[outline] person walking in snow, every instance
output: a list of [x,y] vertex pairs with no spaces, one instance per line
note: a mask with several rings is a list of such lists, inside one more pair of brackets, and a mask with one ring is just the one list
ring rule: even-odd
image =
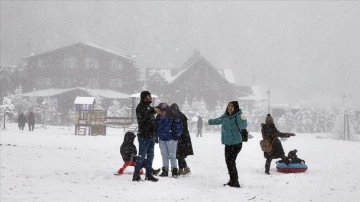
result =
[[153,176],[152,166],[154,155],[154,149],[156,133],[156,123],[154,115],[159,112],[159,109],[150,106],[152,99],[150,91],[142,91],[140,95],[140,102],[136,108],[136,113],[138,125],[138,133],[139,151],[139,155],[136,161],[133,177],[132,181],[141,181],[140,173],[144,160],[146,163],[145,170],[146,168],[146,175],[145,180],[156,182],[159,180]]
[[18,126],[20,130],[24,130],[25,125],[26,121],[26,117],[22,111],[18,117],[17,122],[18,120]]
[[208,125],[217,125],[221,124],[221,141],[225,146],[225,160],[230,178],[229,182],[224,184],[233,187],[240,188],[240,185],[238,181],[238,174],[236,166],[236,159],[238,155],[242,148],[242,133],[247,133],[246,126],[247,128],[247,119],[240,108],[237,101],[232,101],[228,103],[228,104],[224,114],[217,118],[208,120]]
[[28,125],[29,131],[33,131],[34,130],[35,120],[35,115],[31,110],[27,118]]
[[176,152],[176,156],[178,161],[179,170],[178,174],[181,175],[185,175],[191,173],[190,168],[189,168],[185,159],[188,155],[194,155],[193,150],[190,134],[188,129],[188,125],[187,121],[188,119],[185,114],[182,113],[176,103],[174,103],[169,107],[180,116],[183,127],[183,132],[180,139],[179,139]]
[[156,108],[160,109],[160,111],[156,117],[157,136],[159,139],[159,145],[161,153],[163,166],[162,169],[162,173],[159,175],[162,177],[168,176],[169,168],[169,159],[171,166],[172,177],[177,178],[178,174],[178,168],[176,159],[176,155],[178,142],[183,132],[183,126],[180,117],[177,113],[170,109],[170,107],[164,102],[159,104]]
[[264,151],[264,158],[266,158],[265,167],[265,173],[269,175],[270,175],[270,169],[271,161],[274,159],[281,158],[283,162],[288,165],[291,162],[286,158],[285,153],[280,140],[279,137],[283,138],[287,138],[291,136],[295,136],[295,134],[291,133],[283,133],[277,130],[274,123],[273,118],[270,114],[267,114],[266,118],[265,119],[265,123],[261,123],[261,131],[263,140],[266,140],[271,146],[271,150],[269,151]]
[[197,123],[197,130],[196,137],[200,136],[201,137],[202,137],[202,133],[203,121],[202,117],[199,115],[196,117],[198,118]]

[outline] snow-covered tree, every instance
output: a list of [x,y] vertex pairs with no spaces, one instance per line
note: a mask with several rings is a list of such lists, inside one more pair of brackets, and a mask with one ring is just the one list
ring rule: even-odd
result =
[[58,124],[60,120],[60,116],[59,118],[60,113],[57,112],[57,99],[55,98],[45,97],[41,103],[39,108],[40,110],[43,125],[46,129],[47,124],[49,123],[54,124]]
[[254,108],[250,113],[246,113],[248,117],[248,126],[247,130],[249,131],[260,132],[261,128],[261,123],[264,123],[265,119],[265,118],[267,114],[266,110],[262,107],[259,106],[259,107]]
[[129,112],[129,108],[126,106],[125,105],[121,106],[120,102],[119,102],[115,99],[114,99],[112,104],[108,109],[108,116],[119,117],[126,117],[130,116]]
[[296,128],[296,120],[294,114],[290,111],[292,110],[287,110],[285,114],[278,119],[278,128],[282,130],[282,131],[291,132],[295,132]]
[[5,97],[3,98],[3,102],[0,106],[0,120],[1,125],[6,124],[3,122],[7,122],[9,121],[8,117],[12,116],[14,113],[14,108],[15,108],[12,102],[11,98],[7,97]]

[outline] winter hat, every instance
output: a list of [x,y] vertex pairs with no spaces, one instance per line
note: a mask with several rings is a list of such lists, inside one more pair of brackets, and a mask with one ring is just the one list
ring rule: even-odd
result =
[[296,156],[297,150],[295,149],[293,150],[292,150],[288,153],[288,157],[291,158],[297,158],[297,154]]
[[265,124],[274,124],[274,122],[272,116],[269,114],[267,114],[267,117],[265,119]]
[[170,106],[171,110],[172,110],[176,112],[180,111],[178,105],[175,103],[174,103]]
[[145,100],[145,98],[149,95],[150,95],[152,94],[148,91],[142,91],[140,95],[141,101]]
[[163,102],[159,104],[156,108],[160,109],[162,111],[169,107],[167,103]]
[[125,133],[124,138],[124,142],[132,142],[133,143],[136,136],[133,132],[131,132],[129,131]]

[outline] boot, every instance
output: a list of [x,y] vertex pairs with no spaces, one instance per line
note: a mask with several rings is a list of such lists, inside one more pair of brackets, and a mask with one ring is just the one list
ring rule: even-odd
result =
[[153,174],[154,175],[158,175],[160,171],[160,167],[159,169],[153,169],[152,175]]
[[184,175],[184,169],[179,169],[178,174],[179,175]]
[[154,182],[159,182],[157,181],[159,180],[152,175],[148,175],[150,176],[146,176],[145,180],[151,181]]
[[133,177],[132,181],[141,181],[141,177],[138,175],[133,175]]
[[231,187],[240,188],[240,184],[239,184],[238,180],[230,180],[226,185],[230,186]]
[[267,161],[266,160],[265,167],[265,174],[270,175],[270,163]]
[[172,177],[177,178],[178,176],[178,168],[172,168]]
[[185,167],[184,170],[183,176],[184,175],[186,175],[191,173],[190,168],[189,167]]
[[233,171],[229,173],[230,177],[230,180],[227,184],[228,186],[233,187],[240,188],[240,186],[238,180],[238,175],[237,171],[235,171],[237,172]]
[[168,168],[163,167],[162,170],[162,174],[161,172],[160,177],[164,177],[168,176]]

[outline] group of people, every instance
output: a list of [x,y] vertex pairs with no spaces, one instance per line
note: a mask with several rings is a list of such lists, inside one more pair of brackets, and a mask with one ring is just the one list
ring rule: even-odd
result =
[[[189,155],[194,155],[187,123],[187,118],[180,110],[176,102],[170,106],[164,102],[155,107],[151,107],[152,99],[150,91],[142,91],[140,95],[140,102],[137,106],[136,111],[138,126],[138,131],[137,135],[139,144],[139,153],[136,157],[136,150],[130,154],[136,159],[126,159],[133,162],[134,167],[135,165],[132,181],[141,181],[142,168],[146,169],[145,180],[156,182],[160,179],[154,177],[159,170],[154,170],[152,166],[154,155],[154,147],[157,142],[160,148],[163,163],[161,177],[169,176],[171,170],[171,176],[176,178],[178,175],[190,173],[190,170],[185,159]],[[238,101],[231,101],[228,104],[224,113],[220,117],[207,120],[209,125],[221,125],[221,143],[225,145],[225,160],[230,180],[224,185],[239,188],[238,174],[236,164],[236,159],[242,148],[243,139],[242,137],[248,134],[247,127],[247,118],[240,108]],[[267,115],[265,123],[261,125],[263,138],[269,140],[273,145],[273,150],[264,153],[264,157],[266,158],[265,173],[269,175],[269,170],[272,159],[279,158],[286,160],[279,137],[289,137],[295,135],[290,133],[280,133],[276,128],[270,114]],[[132,144],[136,135],[132,135]],[[199,132],[196,134],[201,136]]]
[[19,129],[22,130],[24,130],[26,122],[28,123],[28,125],[29,131],[33,131],[34,130],[35,122],[35,115],[31,110],[26,117],[24,113],[25,112],[21,112],[19,115],[17,120]]
[[185,159],[189,155],[194,155],[187,123],[187,118],[179,109],[178,105],[174,103],[170,106],[164,102],[155,107],[151,107],[152,99],[150,91],[143,91],[140,95],[140,102],[137,106],[136,111],[138,126],[138,131],[139,153],[136,159],[135,167],[132,181],[140,181],[141,179],[140,174],[143,167],[146,171],[145,176],[145,180],[156,182],[159,180],[154,177],[154,170],[152,166],[154,155],[154,147],[157,142],[160,148],[163,166],[162,167],[160,177],[167,177],[171,171],[171,176],[175,178],[179,175],[184,175],[191,172]]

